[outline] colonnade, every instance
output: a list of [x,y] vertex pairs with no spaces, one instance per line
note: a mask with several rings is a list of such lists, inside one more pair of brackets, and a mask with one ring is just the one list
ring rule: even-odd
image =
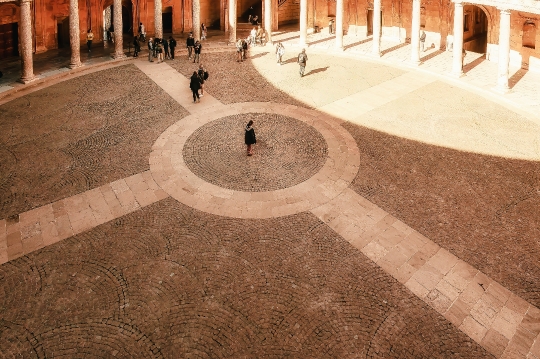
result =
[[[35,79],[33,71],[31,8],[31,0],[19,0],[21,17],[20,31],[21,45],[22,72],[20,81],[24,83],[30,82]],[[500,14],[499,39],[499,55],[497,81],[496,89],[503,92],[508,90],[510,50],[510,10],[506,8],[499,8]],[[451,74],[458,77],[463,74],[463,43],[464,13],[462,0],[454,0],[453,58]],[[80,53],[80,30],[78,0],[70,0],[70,9],[69,16],[71,55],[70,67],[75,68],[81,66]],[[421,0],[412,0],[411,47],[411,63],[420,64],[420,18]],[[373,23],[372,54],[377,57],[381,56],[381,0],[373,0]],[[344,0],[336,0],[336,38],[335,45],[337,49],[343,49]],[[228,0],[228,21],[229,43],[236,43],[237,15],[237,0]],[[307,47],[308,14],[307,10],[308,4],[307,0],[300,0],[300,46]],[[272,2],[277,0],[264,0],[264,27],[270,37],[272,32],[272,20],[274,16]],[[162,12],[162,0],[155,0],[154,14],[155,16],[155,37],[163,37]],[[192,0],[193,32],[195,38],[200,38],[200,0]],[[117,59],[125,57],[123,50],[123,36],[122,31],[115,31],[115,48],[113,57]],[[114,0],[114,29],[122,29],[122,7],[121,0]]]

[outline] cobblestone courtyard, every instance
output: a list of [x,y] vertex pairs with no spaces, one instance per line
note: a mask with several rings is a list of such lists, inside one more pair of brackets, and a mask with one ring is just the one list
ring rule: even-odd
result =
[[[55,84],[0,105],[0,297],[0,357],[133,358],[540,358],[540,172],[537,122],[525,115],[450,84],[386,65],[329,56],[312,56],[306,78],[299,80],[295,62],[276,67],[272,52],[262,48],[244,63],[236,63],[232,52],[206,54],[202,59],[210,74],[201,103],[192,104],[186,79],[196,67],[182,56],[160,65],[140,60]],[[258,138],[254,157],[244,156],[243,125],[253,117]],[[368,92],[392,82],[405,81],[411,90],[395,85],[385,92],[385,102]],[[343,222],[341,215],[359,216],[364,209],[367,214],[355,225]],[[334,213],[332,207],[339,199],[352,204]],[[110,212],[94,207],[96,192]],[[457,272],[467,283],[447,278]],[[354,195],[362,208],[355,212]],[[429,266],[432,276],[422,276]]]

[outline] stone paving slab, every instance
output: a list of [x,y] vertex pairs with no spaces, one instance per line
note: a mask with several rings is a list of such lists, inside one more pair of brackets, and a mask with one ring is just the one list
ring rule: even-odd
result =
[[[310,211],[401,283],[417,296],[496,357],[501,358],[536,358],[535,341],[540,341],[540,310],[514,294],[487,276],[422,235],[349,189],[345,189],[341,194],[325,204]],[[381,212],[378,218],[373,216],[371,212]]]
[[155,182],[149,171],[146,171],[99,187],[8,218],[0,221],[0,264],[10,261],[39,249],[53,244],[135,211],[163,199],[169,196]]

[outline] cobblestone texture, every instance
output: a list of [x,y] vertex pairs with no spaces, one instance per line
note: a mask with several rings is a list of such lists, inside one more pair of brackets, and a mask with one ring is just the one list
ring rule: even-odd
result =
[[126,65],[73,79],[30,94],[0,106],[0,176],[0,218],[4,218],[149,169],[148,158],[153,143],[166,128],[186,115],[186,111],[175,102],[134,66]]
[[360,172],[350,188],[406,223],[468,263],[479,269],[518,295],[536,306],[540,306],[540,267],[538,263],[540,228],[537,209],[540,205],[540,163],[479,155],[425,144],[400,138],[347,123],[343,126],[356,138],[361,154]]
[[[209,73],[209,78],[204,85],[205,90],[224,104],[243,102],[274,102],[307,107],[306,104],[296,100],[275,87],[266,80],[253,65],[250,59],[240,63],[235,61],[236,53],[211,53],[202,55],[202,63]],[[176,59],[168,63],[186,77],[190,77],[194,71],[198,69],[198,65],[191,62],[186,59],[187,56],[178,56]],[[263,56],[259,54],[257,56]]]
[[[247,113],[227,117],[214,121],[198,129],[187,141],[183,150],[183,158],[190,170],[201,178],[218,186],[235,190],[254,192],[271,191],[291,187],[306,180],[318,172],[324,164],[328,155],[328,148],[323,136],[312,127],[294,118],[279,115],[256,113]],[[249,120],[253,120],[257,139],[254,158],[246,156],[246,146],[244,142],[244,127]]]
[[209,215],[186,207],[170,198],[128,215],[0,266],[0,352],[11,357],[102,357],[281,358],[493,358],[485,351],[313,216],[306,213],[270,220],[237,220]]

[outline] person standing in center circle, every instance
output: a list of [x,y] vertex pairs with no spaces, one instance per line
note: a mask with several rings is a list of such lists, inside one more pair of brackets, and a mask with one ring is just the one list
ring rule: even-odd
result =
[[250,120],[246,126],[245,129],[245,143],[247,146],[247,155],[252,157],[253,153],[253,145],[256,144],[256,139],[255,132],[252,126],[254,121]]

